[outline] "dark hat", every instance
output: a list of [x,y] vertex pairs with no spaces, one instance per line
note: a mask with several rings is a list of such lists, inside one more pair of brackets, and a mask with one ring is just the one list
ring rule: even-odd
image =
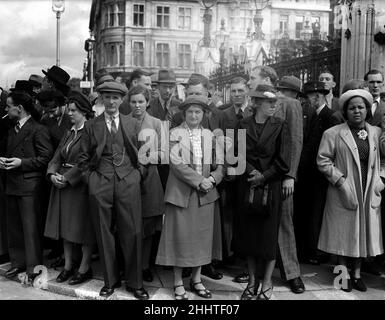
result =
[[314,92],[318,92],[322,94],[327,95],[329,92],[329,90],[325,89],[325,85],[323,82],[317,81],[310,81],[306,83],[305,83],[303,87],[303,91],[305,95]]
[[301,93],[301,80],[298,78],[294,76],[284,76],[279,82],[277,86],[277,89],[282,89],[291,90],[299,93],[300,91]]
[[113,77],[110,74],[106,74],[99,78],[96,84],[96,86],[98,86],[104,83],[105,82],[111,82],[115,81]]
[[261,84],[257,86],[258,87],[254,90],[249,92],[249,96],[253,98],[264,99],[272,101],[276,101],[277,100],[277,96],[276,96],[274,87],[269,85]]
[[43,73],[52,81],[61,85],[66,85],[70,79],[70,75],[65,71],[61,68],[55,65],[54,65],[46,71],[42,70]]
[[61,105],[63,105],[65,102],[65,97],[62,92],[61,92],[58,90],[47,89],[49,90],[44,90],[40,92],[36,95],[36,99],[40,101],[42,103],[50,101],[56,101]]
[[11,92],[23,92],[28,94],[31,95],[33,94],[33,88],[29,81],[27,80],[17,80],[15,84],[15,87],[10,89]]
[[201,106],[204,111],[210,111],[210,107],[209,107],[207,99],[201,96],[190,96],[186,98],[184,102],[183,102],[179,105],[179,109],[183,111],[187,110],[191,105],[196,105]]
[[68,98],[68,103],[75,103],[76,107],[80,110],[79,111],[88,115],[92,114],[92,108],[91,104],[86,96],[80,92],[75,90],[72,90]]
[[158,75],[158,79],[154,82],[161,83],[168,83],[175,84],[176,82],[176,77],[174,71],[170,70],[162,69],[164,70],[159,70]]
[[111,92],[118,93],[124,96],[125,95],[128,93],[127,87],[122,84],[115,81],[108,81],[103,83],[97,87],[97,92],[101,93],[106,92]]
[[43,77],[42,77],[38,75],[32,74],[29,78],[29,80],[30,84],[34,87],[41,87],[43,82]]

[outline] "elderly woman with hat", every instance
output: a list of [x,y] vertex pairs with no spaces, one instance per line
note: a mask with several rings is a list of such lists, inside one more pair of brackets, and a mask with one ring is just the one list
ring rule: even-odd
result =
[[[52,186],[45,229],[45,236],[56,240],[60,239],[64,239],[64,247],[65,265],[63,270],[58,276],[56,282],[64,282],[70,279],[69,284],[73,285],[82,283],[88,279],[92,278],[91,262],[91,258],[93,247],[95,241],[91,218],[89,214],[87,186],[81,180],[82,175],[77,165],[78,157],[80,153],[80,143],[83,132],[84,125],[87,120],[93,117],[93,112],[90,104],[86,96],[77,91],[72,91],[69,98],[68,111],[69,116],[73,125],[71,129],[64,135],[57,149],[53,158],[48,165],[47,176],[52,181]],[[73,249],[75,244],[82,245],[83,257],[79,268],[76,272],[73,263]]]
[[339,256],[339,265],[347,266],[348,258],[351,258],[351,275],[341,289],[348,292],[354,289],[361,291],[367,290],[360,273],[362,259],[382,254],[383,252],[380,205],[381,205],[381,192],[385,187],[380,174],[380,141],[381,129],[370,125],[365,121],[368,110],[373,104],[372,96],[368,91],[360,89],[346,91],[341,97],[339,101],[346,123],[327,129],[322,138],[317,159],[318,168],[325,176],[329,182],[323,220],[318,245],[320,250]]
[[[238,180],[238,193],[237,198],[239,210],[239,214],[236,218],[237,231],[234,235],[234,251],[240,255],[246,257],[249,273],[249,282],[241,297],[241,300],[251,300],[255,296],[262,300],[270,300],[273,288],[271,279],[275,264],[275,260],[278,243],[278,230],[280,222],[282,197],[282,181],[289,170],[290,162],[290,145],[288,129],[286,122],[273,116],[275,112],[277,98],[271,85],[258,85],[255,91],[249,93],[252,103],[253,115],[242,120],[237,128],[246,130],[246,172]],[[262,263],[263,273],[263,282],[259,292],[259,278],[256,267]]]
[[214,158],[212,145],[213,135],[211,131],[202,128],[201,124],[204,113],[208,110],[207,99],[197,96],[189,96],[178,108],[183,111],[185,120],[181,125],[173,129],[170,133],[170,171],[165,192],[166,212],[156,262],[157,264],[174,267],[174,283],[175,299],[180,300],[188,299],[182,280],[182,267],[192,267],[192,277],[190,283],[191,290],[202,298],[211,298],[211,294],[201,282],[201,266],[211,263],[212,259],[221,259],[221,245],[219,213],[217,203],[219,196],[216,185],[220,183],[223,177],[223,166],[209,160]]

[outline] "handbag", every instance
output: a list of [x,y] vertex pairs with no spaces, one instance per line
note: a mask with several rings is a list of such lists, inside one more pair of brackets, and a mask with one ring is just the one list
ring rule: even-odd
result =
[[268,203],[269,193],[269,185],[254,187],[250,187],[245,194],[245,202],[247,210],[250,215],[265,217],[269,215],[269,207]]

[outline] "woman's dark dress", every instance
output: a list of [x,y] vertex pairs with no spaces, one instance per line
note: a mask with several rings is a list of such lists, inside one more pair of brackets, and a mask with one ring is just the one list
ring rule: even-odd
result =
[[[268,118],[264,124],[257,124],[253,116],[240,121],[239,129],[246,129],[246,160],[247,162],[245,174],[238,179],[238,190],[237,201],[239,209],[235,218],[235,232],[233,241],[234,251],[241,256],[252,256],[268,260],[275,260],[278,237],[278,231],[281,214],[282,192],[282,181],[290,166],[290,146],[289,135],[286,123],[283,120],[273,117]],[[268,185],[267,208],[268,214],[261,216],[247,205],[247,200],[245,196],[248,192],[250,185],[247,181],[249,174],[255,169],[262,173],[266,180],[265,185]]]
[[360,160],[360,165],[362,180],[362,190],[366,190],[367,179],[368,171],[368,165],[370,149],[369,142],[367,138],[363,140],[358,137],[358,132],[362,130],[363,129],[358,129],[350,127],[353,136],[357,146]]

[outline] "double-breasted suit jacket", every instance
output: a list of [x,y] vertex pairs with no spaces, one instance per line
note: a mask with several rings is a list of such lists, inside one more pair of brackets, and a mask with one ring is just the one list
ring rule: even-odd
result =
[[141,177],[145,175],[145,168],[138,161],[137,136],[137,122],[133,119],[120,114],[116,134],[112,135],[107,126],[105,112],[95,119],[86,122],[81,140],[81,150],[78,163],[80,170],[85,173],[88,186],[90,210],[104,273],[105,286],[111,287],[120,280],[118,264],[116,253],[115,236],[118,236],[124,259],[124,270],[127,286],[138,289],[142,287],[142,222],[141,199]]
[[50,238],[57,239],[62,238],[68,241],[81,244],[91,244],[95,242],[91,217],[89,212],[88,193],[87,185],[82,181],[82,173],[77,164],[80,151],[80,143],[84,128],[78,130],[75,137],[75,130],[70,130],[64,135],[53,157],[48,166],[47,173],[47,178],[56,173],[63,175],[69,184],[63,189],[58,189],[52,184],[45,229],[45,236]]
[[17,134],[13,127],[9,130],[8,135],[7,147],[5,157],[10,158],[14,157],[21,159],[21,166],[15,169],[6,172],[6,180],[5,191],[7,196],[6,200],[7,208],[7,230],[8,246],[12,267],[24,268],[27,267],[27,272],[32,272],[34,266],[42,263],[42,256],[41,239],[43,223],[42,218],[42,214],[39,207],[40,201],[41,182],[47,165],[52,156],[53,151],[49,136],[47,129],[30,118],[23,125]]
[[385,115],[385,103],[381,101],[380,102],[377,107],[375,112],[373,116],[370,109],[368,111],[366,120],[370,125],[374,126],[381,127],[382,120],[384,115]]
[[[366,189],[362,191],[362,177],[360,161],[357,145],[348,124],[342,124],[331,128],[324,133],[320,146],[317,159],[318,168],[325,176],[329,182],[322,226],[318,246],[320,250],[334,254],[351,257],[364,257],[375,256],[383,253],[383,249],[381,229],[381,215],[380,211],[381,199],[381,192],[385,187],[380,177],[380,140],[381,130],[368,124],[365,128],[368,134],[369,150],[367,173]],[[343,176],[346,180],[338,189],[335,185]]]

